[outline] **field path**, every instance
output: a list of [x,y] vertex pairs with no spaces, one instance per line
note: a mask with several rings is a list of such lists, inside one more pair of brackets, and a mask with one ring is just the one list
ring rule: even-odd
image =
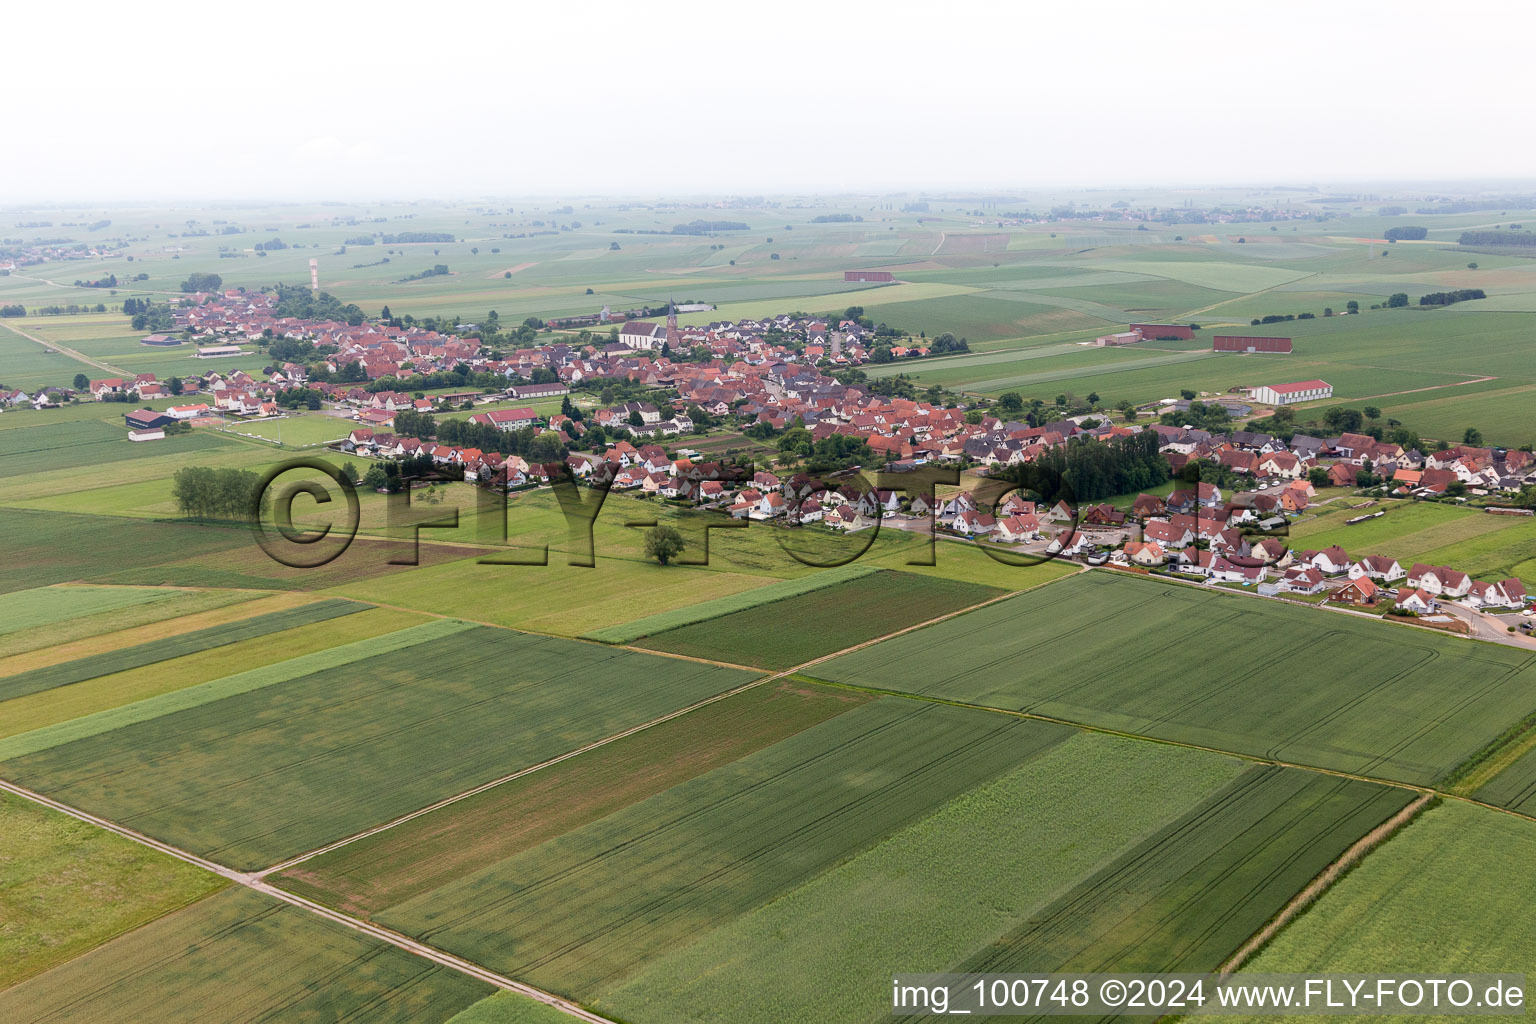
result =
[[49,808],[218,875],[233,882],[314,914],[351,930],[368,936],[504,990],[516,992],[550,1006],[574,1018],[596,1024],[616,1024],[606,1018],[586,1010],[555,995],[495,973],[469,961],[374,924],[360,920],[274,887],[254,875],[238,871],[200,857],[108,820],[59,802],[1,779],[0,790]]
[[537,265],[536,262],[524,262],[508,268],[490,273],[486,275],[487,279],[503,278],[505,275],[516,274]]
[[88,365],[116,374],[126,376],[127,372],[116,366],[88,357],[77,351],[54,342],[50,342],[24,331],[8,322],[0,322],[0,324],[13,333],[48,349]]

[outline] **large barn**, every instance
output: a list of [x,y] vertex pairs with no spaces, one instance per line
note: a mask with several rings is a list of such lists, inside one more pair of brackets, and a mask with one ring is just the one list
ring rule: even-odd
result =
[[1133,323],[1128,326],[1130,331],[1139,331],[1146,340],[1190,340],[1195,337],[1193,328],[1186,324]]
[[858,270],[844,271],[844,282],[887,283],[894,282],[893,274],[888,271]]
[[1292,338],[1215,335],[1213,339],[1213,352],[1265,353],[1276,353],[1289,354],[1293,352]]
[[1259,402],[1272,405],[1285,405],[1330,398],[1334,395],[1332,386],[1323,380],[1311,380],[1302,382],[1274,385],[1264,385],[1251,390],[1252,397]]

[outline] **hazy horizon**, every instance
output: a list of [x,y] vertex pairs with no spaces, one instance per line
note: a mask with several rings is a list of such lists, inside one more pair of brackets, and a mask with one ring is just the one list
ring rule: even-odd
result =
[[1181,4],[1176,13],[1113,2],[1089,23],[1069,13],[993,3],[950,4],[942,18],[907,3],[847,10],[797,1],[774,8],[773,22],[693,1],[642,10],[599,3],[574,26],[552,11],[462,7],[382,23],[284,0],[254,16],[237,9],[158,3],[153,12],[104,5],[17,12],[10,77],[31,95],[7,112],[13,154],[0,179],[0,203],[243,199],[304,201],[496,196],[631,197],[1219,187],[1529,179],[1536,176],[1536,141],[1510,128],[1529,119],[1520,63],[1499,59],[1492,40],[1533,23],[1528,9],[1497,0],[1473,0],[1449,24],[1437,8],[1419,0],[1383,11],[1310,1],[1252,10],[1207,2]]

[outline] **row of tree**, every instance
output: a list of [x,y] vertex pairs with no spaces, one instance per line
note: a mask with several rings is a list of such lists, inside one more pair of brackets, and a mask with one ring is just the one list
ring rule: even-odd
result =
[[[188,466],[177,471],[173,477],[172,495],[183,515],[200,518],[249,521],[262,477],[252,471],[202,466]],[[262,510],[269,504],[267,495],[262,495]]]

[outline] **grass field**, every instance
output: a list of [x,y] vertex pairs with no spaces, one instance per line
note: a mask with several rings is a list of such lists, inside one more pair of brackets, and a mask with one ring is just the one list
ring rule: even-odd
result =
[[1536,859],[1536,823],[1453,801],[1431,809],[1363,861],[1244,967],[1244,971],[1265,972],[1414,973],[1430,976],[1437,972],[1536,972],[1536,924],[1530,916],[1509,911],[1536,898],[1536,877],[1528,868]]
[[[318,671],[8,759],[0,767],[5,777],[201,854],[250,869],[265,866],[748,681],[752,677],[726,669],[487,628],[475,628],[324,671]],[[281,663],[264,670],[281,674]]]
[[888,698],[861,705],[792,737],[377,915],[387,925],[561,993],[584,993],[616,979],[699,932],[771,900],[975,786],[992,779],[1072,735],[1070,730],[954,708]]
[[113,937],[203,897],[227,884],[217,876],[75,819],[5,793],[0,793],[0,834],[5,837],[0,853],[0,990],[76,956]]
[[1415,562],[1450,566],[1484,580],[1498,580],[1519,575],[1529,588],[1536,587],[1536,522],[1529,518],[1491,515],[1478,510],[1428,502],[1389,501],[1382,505],[1388,515],[1353,526],[1344,526],[1344,520],[1356,514],[1340,506],[1294,524],[1289,531],[1292,549],[1318,549],[1337,544],[1356,558],[1366,554],[1380,554],[1398,559],[1406,570]]
[[646,637],[636,645],[646,649],[698,657],[712,657],[770,669],[785,669],[1001,595],[1003,591],[955,581],[907,574],[887,570]]
[[0,567],[0,593],[105,575],[118,566],[148,566],[252,544],[248,531],[89,516],[4,509],[7,559]]
[[786,682],[755,687],[599,748],[288,869],[276,878],[278,885],[353,913],[370,914],[414,897],[619,810],[849,710],[870,699],[862,695]]
[[[150,442],[130,442],[125,425],[89,420],[80,420],[18,430],[5,434],[7,444],[0,456],[0,478],[21,476],[40,471],[79,470],[105,463],[131,462],[145,458],[195,453],[212,461],[218,460],[216,450],[228,446],[231,442],[203,429]],[[120,409],[129,410],[137,407],[124,405]]]
[[236,887],[162,918],[0,994],[0,1017],[18,1024],[32,1024],[61,1019],[84,1022],[154,1021],[217,1024],[263,1019],[308,1022],[352,1020],[406,1024],[442,1022],[494,991],[491,986],[247,889]]
[[593,1006],[635,1024],[694,1024],[725,1019],[741,1024],[777,1024],[786,1021],[870,1021],[889,1008],[887,964],[916,972],[947,970],[1078,885],[1125,849],[1161,831],[1244,770],[1236,760],[1100,735],[1079,734],[1010,772],[963,794],[882,842],[782,896],[656,959],[632,977],[600,991]]
[[227,429],[232,432],[245,434],[281,443],[290,448],[320,445],[347,437],[356,424],[352,421],[335,416],[316,414],[305,415],[301,414],[281,417],[276,419],[242,422],[230,424]]
[[[811,673],[819,678],[1039,714],[1132,733],[1411,783],[1432,784],[1536,709],[1536,658],[1527,653],[1260,599],[1227,595],[1106,572],[1087,573],[825,663]],[[1053,609],[1091,608],[1093,613],[1064,620]]]

